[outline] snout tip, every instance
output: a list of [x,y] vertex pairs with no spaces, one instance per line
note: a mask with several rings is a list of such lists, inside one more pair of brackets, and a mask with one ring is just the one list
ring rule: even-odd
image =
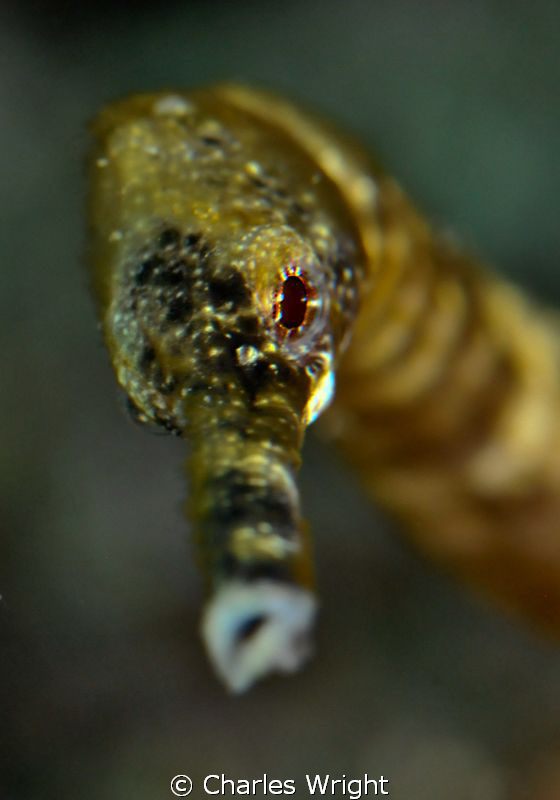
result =
[[273,672],[292,673],[297,671],[312,653],[311,633],[317,610],[317,600],[311,592],[291,584],[285,584],[269,580],[246,582],[239,580],[231,580],[224,583],[209,600],[202,619],[202,635],[209,655],[217,674],[232,693],[242,693],[263,677]]

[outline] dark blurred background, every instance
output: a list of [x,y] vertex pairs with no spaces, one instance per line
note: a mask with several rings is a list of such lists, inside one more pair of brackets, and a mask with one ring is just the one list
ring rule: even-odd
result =
[[304,503],[315,537],[322,605],[316,657],[299,676],[265,682],[243,698],[229,698],[210,672],[197,634],[201,590],[181,509],[187,491],[182,473],[186,450],[180,440],[151,436],[127,422],[97,327],[84,259],[84,161],[88,146],[87,121],[108,100],[131,91],[194,85],[228,77],[266,85],[322,110],[370,144],[426,211],[542,299],[559,303],[560,9],[558,2],[493,2],[489,0],[283,0],[139,3],[132,9],[110,4],[4,3],[0,12],[0,179],[2,377],[0,387],[0,629],[0,797],[4,800],[168,798],[171,776],[187,772],[196,784],[192,797],[202,797],[201,778],[214,772],[231,778],[293,778],[305,797],[304,773],[389,778],[390,797],[407,800],[556,800],[560,797],[560,649],[476,599],[412,551],[390,523],[372,509],[351,475],[325,446],[308,436],[302,474]]

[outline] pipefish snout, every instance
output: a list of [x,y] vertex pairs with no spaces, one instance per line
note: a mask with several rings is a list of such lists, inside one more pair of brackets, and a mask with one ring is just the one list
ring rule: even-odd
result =
[[437,235],[415,211],[393,180],[382,173],[355,144],[289,103],[245,87],[225,85],[198,91],[137,95],[106,107],[93,124],[95,143],[91,164],[91,248],[94,279],[104,334],[118,380],[137,419],[186,438],[190,444],[190,509],[200,565],[207,582],[208,598],[203,617],[203,636],[218,674],[233,691],[242,691],[269,671],[295,671],[310,652],[310,635],[316,611],[310,548],[295,482],[305,428],[330,405],[337,373],[339,392],[324,427],[358,468],[374,495],[405,519],[418,542],[506,604],[525,611],[550,628],[560,627],[560,548],[551,524],[559,495],[557,342],[552,327],[511,288],[486,274]]

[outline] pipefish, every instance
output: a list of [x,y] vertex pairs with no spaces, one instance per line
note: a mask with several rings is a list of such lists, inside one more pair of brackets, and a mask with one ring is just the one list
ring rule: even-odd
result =
[[216,672],[231,690],[240,692],[271,671],[294,672],[307,657],[316,609],[310,544],[295,481],[305,428],[321,415],[322,429],[354,466],[376,500],[403,520],[410,536],[424,550],[496,600],[554,634],[560,630],[560,380],[557,321],[430,226],[397,185],[354,141],[290,102],[244,86],[226,84],[200,90],[140,94],[107,106],[94,121],[90,195],[91,261],[102,328],[116,375],[136,419],[189,440],[190,513],[199,563],[208,586],[202,633]]

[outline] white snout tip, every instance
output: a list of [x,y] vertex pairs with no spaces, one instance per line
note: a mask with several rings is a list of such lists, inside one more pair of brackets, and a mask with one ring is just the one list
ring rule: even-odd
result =
[[309,591],[289,584],[283,584],[270,580],[261,580],[250,583],[233,580],[223,584],[209,602],[204,612],[202,622],[202,633],[210,658],[219,677],[233,693],[240,693],[248,689],[253,683],[267,675],[276,672],[293,673],[311,656],[310,636],[317,609],[316,597]]

